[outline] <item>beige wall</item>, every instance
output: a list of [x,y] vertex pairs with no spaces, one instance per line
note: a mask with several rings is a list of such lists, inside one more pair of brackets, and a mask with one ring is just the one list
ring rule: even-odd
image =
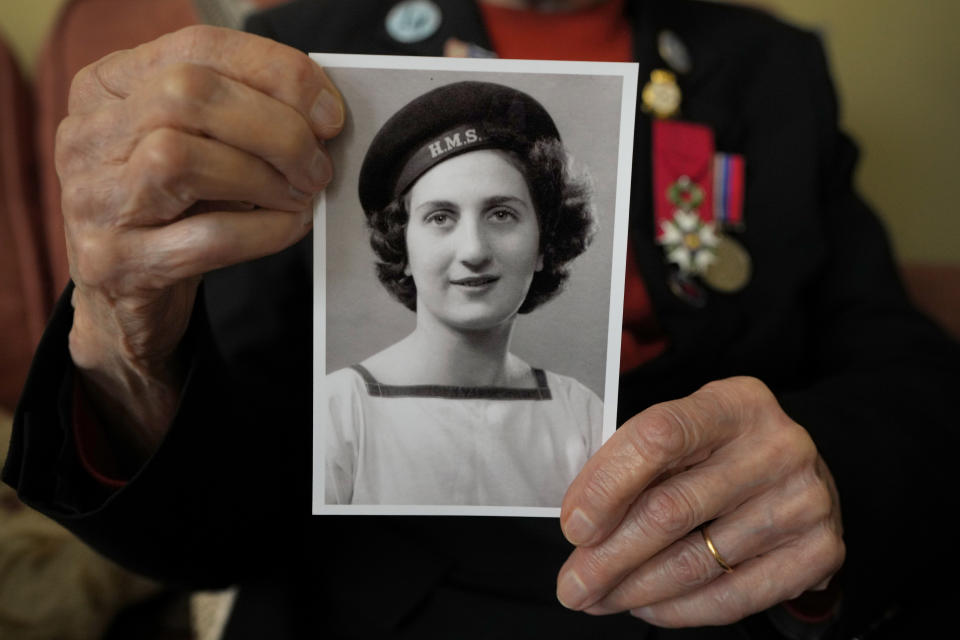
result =
[[26,74],[31,72],[38,52],[44,37],[64,0],[0,0],[0,30],[17,57]]
[[[960,212],[956,211],[955,187],[960,181],[960,120],[954,116],[960,111],[960,40],[953,32],[960,19],[960,2],[951,0],[752,0],[752,4],[764,5],[797,22],[819,30],[825,36],[843,106],[843,125],[860,143],[863,154],[857,183],[885,219],[900,258],[960,263]],[[29,71],[42,37],[63,0],[0,0],[0,27]]]
[[960,21],[960,2],[951,0],[764,0],[760,3],[799,23],[818,29],[825,38],[842,106],[842,125],[859,141],[862,155],[857,184],[885,220],[900,258],[960,263],[960,210],[956,207],[960,165],[960,43],[955,30]]

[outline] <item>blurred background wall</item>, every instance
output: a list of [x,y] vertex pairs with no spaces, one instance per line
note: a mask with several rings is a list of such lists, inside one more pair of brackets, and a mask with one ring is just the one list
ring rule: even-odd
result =
[[64,0],[0,0],[0,31],[18,58],[25,73],[30,74],[44,38]]
[[[902,261],[960,263],[960,216],[955,207],[960,159],[960,40],[953,31],[960,22],[960,3],[955,0],[762,0],[742,1],[747,4],[762,6],[794,22],[820,32],[825,40],[841,100],[843,126],[858,140],[863,154],[857,180],[863,193],[884,218]],[[30,75],[40,44],[63,0],[0,0],[0,28],[14,49],[26,73]]]
[[960,212],[955,205],[960,165],[960,43],[955,30],[960,21],[960,2],[949,0],[765,0],[753,3],[765,6],[797,23],[818,31],[824,37],[841,101],[842,125],[860,143],[862,158],[857,178],[862,192],[884,218],[901,260],[960,263]]

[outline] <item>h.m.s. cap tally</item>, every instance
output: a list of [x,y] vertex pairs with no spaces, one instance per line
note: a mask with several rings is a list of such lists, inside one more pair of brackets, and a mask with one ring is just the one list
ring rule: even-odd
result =
[[359,195],[362,208],[367,211],[381,209],[406,190],[428,170],[442,161],[469,151],[487,148],[501,148],[520,151],[541,139],[561,139],[552,118],[539,102],[525,93],[510,87],[488,82],[465,81],[439,87],[414,99],[393,115],[376,134],[362,163],[359,180]]

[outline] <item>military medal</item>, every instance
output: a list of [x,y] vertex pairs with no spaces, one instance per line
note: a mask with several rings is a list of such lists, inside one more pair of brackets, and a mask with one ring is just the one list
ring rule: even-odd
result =
[[705,299],[695,279],[703,274],[715,258],[715,251],[718,240],[713,220],[712,181],[714,144],[712,131],[704,125],[668,120],[656,120],[653,124],[652,148],[654,161],[653,172],[655,239],[663,248],[666,261],[675,267],[669,283],[672,291],[686,301],[700,307]]
[[686,175],[682,175],[670,186],[668,198],[675,207],[672,218],[661,221],[658,241],[664,248],[667,260],[678,266],[682,273],[690,275],[701,275],[714,260],[718,240],[712,223],[704,221],[699,213],[698,203],[704,200],[703,190]]
[[682,95],[673,73],[662,69],[654,69],[650,75],[650,79],[644,86],[641,93],[641,98],[643,109],[661,119],[670,118],[679,112]]
[[714,290],[724,293],[733,293],[742,289],[749,281],[752,274],[752,262],[746,250],[739,242],[724,234],[719,234],[714,251],[714,260],[708,265],[703,274],[703,281]]
[[715,250],[715,259],[703,274],[703,281],[713,289],[723,293],[734,293],[744,288],[752,276],[752,261],[749,254],[742,244],[732,237],[728,232],[743,229],[743,194],[745,178],[744,160],[742,156],[733,154],[717,153],[714,160],[714,177],[713,186],[714,218],[718,228],[718,243]]

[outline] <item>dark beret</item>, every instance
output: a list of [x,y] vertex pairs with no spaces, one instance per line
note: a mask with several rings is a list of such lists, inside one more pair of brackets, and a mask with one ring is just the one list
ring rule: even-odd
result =
[[359,180],[359,198],[364,211],[381,209],[406,190],[430,168],[445,160],[468,151],[486,148],[500,148],[521,151],[541,139],[560,139],[556,126],[544,107],[532,97],[516,89],[489,82],[464,81],[439,87],[412,100],[392,116],[375,135],[362,163]]

